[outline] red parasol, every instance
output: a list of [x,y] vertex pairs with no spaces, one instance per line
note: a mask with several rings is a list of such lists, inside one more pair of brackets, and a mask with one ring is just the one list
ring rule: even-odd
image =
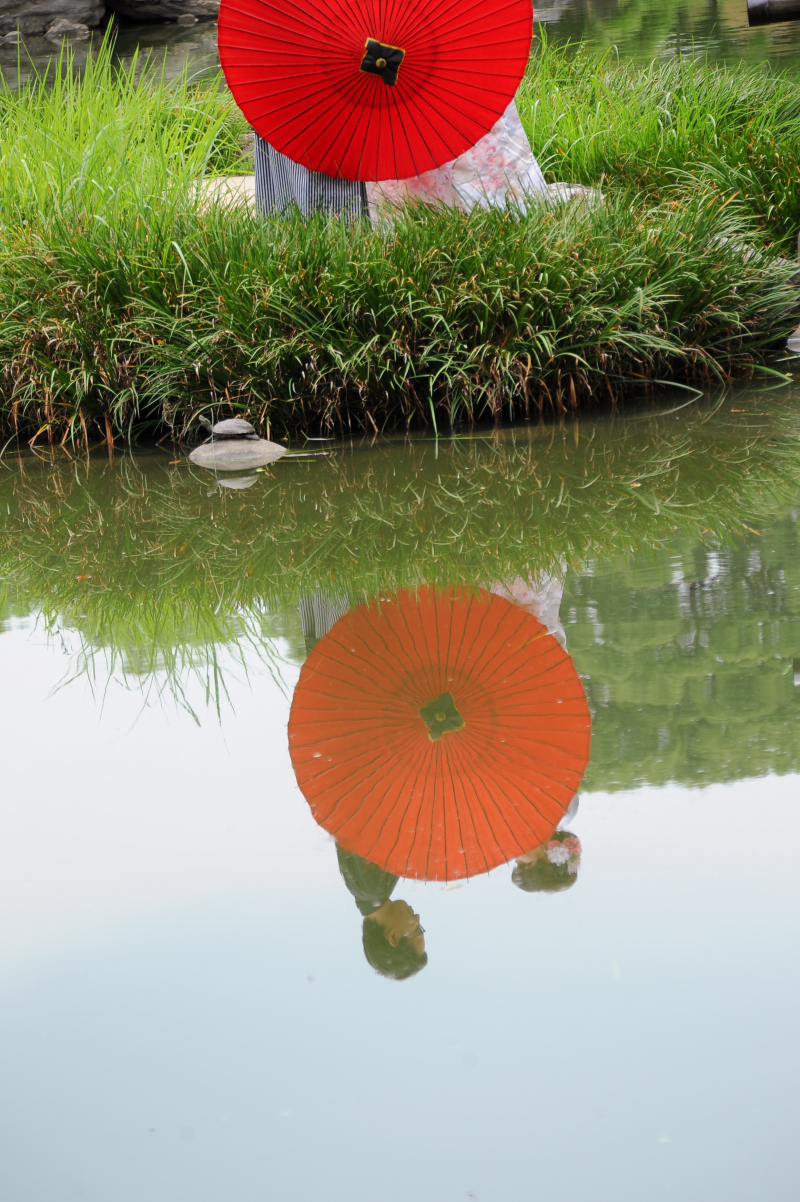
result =
[[489,593],[425,588],[358,608],[343,616],[312,650],[299,676],[289,720],[289,746],[297,780],[317,820],[342,846],[397,875],[425,879],[457,879],[483,872],[539,845],[549,838],[574,796],[588,761],[591,721],[583,687],[570,657],[533,615]]
[[309,169],[344,178],[366,180],[405,179],[449,162],[471,148],[497,121],[515,94],[529,58],[533,14],[531,0],[261,0],[221,0],[218,27],[220,60],[233,96],[256,131],[276,149]]

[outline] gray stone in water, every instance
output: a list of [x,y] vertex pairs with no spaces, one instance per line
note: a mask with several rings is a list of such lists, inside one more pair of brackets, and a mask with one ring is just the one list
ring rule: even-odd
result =
[[[7,40],[1,36],[16,32],[25,37],[45,34],[60,18],[74,26],[81,25],[87,27],[96,27],[106,11],[104,2],[95,0],[0,0],[0,38],[5,45],[12,46],[17,39]],[[60,36],[72,37],[76,35],[65,34]]]
[[253,475],[247,476],[225,477],[218,479],[218,487],[235,490],[241,490],[249,488],[257,483],[257,476]]
[[[4,41],[3,34],[18,31],[24,37],[42,35],[49,36],[49,29],[60,17],[74,25],[97,26],[107,10],[135,21],[163,20],[176,21],[182,25],[194,25],[199,20],[216,20],[219,7],[219,0],[111,0],[106,4],[101,0],[0,0],[0,45],[13,45],[14,41]],[[66,33],[61,35],[78,40],[75,34]]]
[[111,0],[109,6],[118,14],[132,20],[179,20],[183,16],[193,15],[200,20],[217,19],[219,0]]
[[245,419],[236,417],[224,420],[215,424],[211,430],[215,439],[237,439],[258,437],[252,424]]
[[53,23],[46,31],[45,38],[52,42],[58,42],[66,39],[76,41],[86,40],[89,36],[89,27],[83,23],[78,23],[62,18]]
[[189,457],[192,462],[199,466],[214,471],[230,471],[254,469],[274,461],[286,454],[286,448],[270,441],[257,438],[239,437],[237,438],[225,438],[206,443],[192,451]]

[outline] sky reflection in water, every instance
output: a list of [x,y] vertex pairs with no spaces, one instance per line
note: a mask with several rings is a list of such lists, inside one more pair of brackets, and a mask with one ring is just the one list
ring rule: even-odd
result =
[[[278,463],[244,490],[218,489],[209,475],[157,454],[86,464],[13,459],[0,484],[0,580],[6,590],[0,646],[5,783],[0,840],[0,1008],[2,1012],[0,1194],[17,1202],[260,1199],[504,1199],[554,1190],[565,1199],[793,1197],[796,1051],[800,699],[791,664],[800,653],[800,550],[797,535],[799,405],[788,392],[738,392],[714,413],[709,407],[434,440],[340,448],[326,461]],[[499,778],[502,731],[526,722],[550,663],[585,691],[592,721],[590,759],[554,795],[552,757],[582,736],[564,722],[534,772],[505,757],[524,787],[474,806],[480,765],[461,765],[463,792],[444,787],[458,747],[483,721]],[[295,776],[286,729],[301,686],[327,670],[335,685],[324,721],[345,762],[332,808],[354,802],[372,842],[358,845],[321,812],[313,774]],[[380,625],[401,589],[429,597],[437,618],[376,675],[370,710],[330,667],[364,612]],[[453,674],[458,605],[479,615],[463,662],[504,668],[505,621],[546,651],[525,705],[478,714]],[[449,819],[471,813],[476,848],[495,838],[537,792],[537,837],[518,836],[491,872],[412,867],[418,829],[434,844]],[[402,739],[387,758],[381,728],[414,671],[394,671],[403,656],[418,660],[429,693],[407,699]],[[413,743],[416,772],[404,779],[401,760]],[[394,858],[403,833],[410,838],[402,866]],[[559,684],[542,712],[557,713]]]

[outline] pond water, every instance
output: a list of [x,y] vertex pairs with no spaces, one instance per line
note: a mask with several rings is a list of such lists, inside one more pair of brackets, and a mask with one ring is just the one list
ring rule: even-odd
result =
[[660,0],[570,0],[538,9],[539,20],[546,25],[547,35],[557,41],[586,39],[601,49],[614,47],[621,57],[641,61],[676,55],[707,59],[711,62],[770,62],[783,69],[794,71],[800,67],[800,22],[793,21],[753,28],[747,25],[747,0],[679,0],[675,3],[664,3]]
[[220,1202],[448,1202],[553,1196],[569,1201],[794,1199],[798,1170],[796,1127],[800,807],[800,388],[745,388],[697,402],[678,390],[628,414],[443,436],[310,444],[314,457],[285,459],[252,476],[215,477],[189,464],[183,449],[73,461],[61,455],[6,457],[0,483],[0,718],[4,764],[0,838],[0,1196],[16,1202]]
[[[749,29],[746,0],[683,0],[669,5],[660,0],[557,0],[535,7],[535,20],[553,42],[585,39],[624,58],[642,62],[677,55],[706,59],[711,62],[769,62],[792,73],[800,68],[800,20]],[[129,65],[135,53],[151,52],[172,78],[186,68],[200,76],[218,69],[215,23],[207,21],[188,28],[170,22],[145,24],[123,23],[118,26],[117,47],[119,59]],[[53,46],[42,37],[28,40],[20,77],[28,78],[33,67],[41,71],[53,56]],[[17,50],[13,47],[0,48],[0,71],[12,84],[17,79]],[[92,51],[90,43],[77,43],[74,48],[79,64]]]

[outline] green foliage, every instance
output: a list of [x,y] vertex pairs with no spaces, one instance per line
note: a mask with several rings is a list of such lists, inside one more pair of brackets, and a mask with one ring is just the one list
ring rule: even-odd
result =
[[[800,299],[774,249],[749,255],[746,244],[760,238],[761,209],[730,197],[727,150],[696,134],[719,119],[727,77],[684,76],[670,127],[684,131],[694,101],[709,109],[676,144],[696,146],[697,172],[679,175],[677,153],[660,175],[645,164],[666,161],[656,133],[672,71],[659,92],[657,67],[638,75],[546,48],[534,60],[521,108],[550,173],[602,184],[608,196],[603,208],[463,213],[409,209],[388,229],[296,218],[265,221],[203,202],[197,183],[206,172],[235,170],[243,124],[226,93],[114,68],[105,50],[80,79],[66,59],[54,80],[0,95],[5,126],[0,146],[0,421],[4,437],[64,439],[72,446],[186,429],[199,410],[246,413],[265,432],[372,430],[573,409],[586,402],[610,404],[633,384],[671,377],[717,380],[750,371],[798,321]],[[759,73],[733,74],[729,90],[744,97],[728,123],[782,121],[792,139],[795,119],[783,102],[766,109]],[[644,168],[634,170],[633,129],[639,129]],[[777,196],[772,209],[789,205],[790,186]]]
[[545,407],[564,411],[592,398],[610,402],[631,381],[680,375],[706,381],[746,370],[797,322],[798,292],[786,283],[790,270],[765,257],[742,261],[739,225],[705,197],[694,197],[681,208],[664,206],[644,211],[612,197],[601,210],[534,208],[524,217],[493,211],[470,216],[449,210],[405,213],[390,229],[348,228],[326,219],[258,221],[242,211],[195,213],[174,208],[113,223],[83,219],[45,244],[10,237],[0,268],[0,354],[5,411],[30,434],[44,428],[52,438],[95,421],[103,434],[105,416],[130,437],[168,424],[181,430],[201,408],[242,412],[275,435],[300,429],[344,430],[433,421],[443,424],[482,417],[525,416]]
[[14,242],[40,248],[50,239],[67,239],[75,223],[99,226],[124,221],[133,212],[142,218],[166,205],[174,206],[201,174],[235,169],[241,157],[240,141],[248,127],[226,91],[216,85],[201,88],[191,85],[186,73],[170,82],[153,70],[152,64],[134,58],[128,69],[113,65],[110,42],[105,42],[96,58],[90,55],[83,71],[76,70],[70,51],[65,49],[53,70],[13,92],[0,75],[0,235],[5,256]]
[[519,90],[517,105],[541,165],[553,177],[613,189],[634,188],[653,202],[670,198],[679,205],[687,189],[696,188],[733,207],[754,225],[762,241],[785,244],[793,256],[800,225],[800,90],[792,77],[771,70],[766,64],[711,67],[686,57],[654,61],[644,67],[619,61],[612,50],[600,57],[587,45],[552,48],[545,39],[538,43],[529,74]]

